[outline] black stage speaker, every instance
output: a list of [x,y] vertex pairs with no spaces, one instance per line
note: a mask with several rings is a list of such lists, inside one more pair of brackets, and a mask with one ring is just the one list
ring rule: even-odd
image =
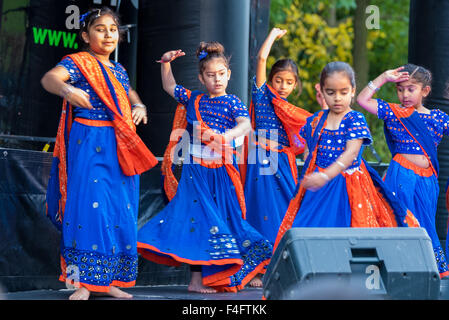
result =
[[275,251],[264,277],[264,297],[268,300],[288,300],[292,299],[333,300],[348,299],[352,300],[369,299],[438,299],[440,294],[440,278],[429,236],[424,228],[292,228],[286,232]]

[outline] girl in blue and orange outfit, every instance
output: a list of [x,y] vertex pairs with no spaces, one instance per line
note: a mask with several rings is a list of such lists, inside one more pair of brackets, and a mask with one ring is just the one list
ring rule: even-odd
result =
[[300,134],[306,140],[305,163],[301,174],[302,178],[290,203],[280,227],[275,246],[277,246],[284,233],[292,227],[377,227],[418,226],[416,219],[392,194],[385,186],[376,172],[365,163],[361,157],[363,146],[370,144],[372,139],[364,116],[359,112],[352,110],[351,106],[355,92],[355,80],[354,71],[347,63],[339,62],[330,62],[322,71],[320,79],[320,89],[328,107],[328,110],[322,110],[309,117]]
[[[438,109],[430,110],[423,106],[423,101],[431,91],[431,73],[423,67],[410,64],[393,70],[387,70],[370,83],[360,93],[357,99],[358,103],[369,112],[377,115],[379,119],[384,120],[384,129],[387,143],[393,157],[385,176],[385,182],[414,214],[421,226],[425,228],[431,239],[441,278],[449,275],[449,269],[436,231],[435,220],[439,192],[438,177],[439,166],[437,158],[437,148],[442,139],[443,135],[449,135],[449,116]],[[386,82],[397,82],[397,92],[400,104],[389,103],[379,99],[372,99],[373,94]]]
[[266,73],[266,62],[274,41],[285,35],[286,31],[277,28],[273,28],[260,48],[258,55],[257,67],[252,90],[252,100],[250,108],[250,114],[255,133],[248,145],[249,146],[246,170],[242,168],[242,176],[244,180],[248,222],[274,244],[279,227],[286,210],[295,190],[298,179],[296,156],[304,151],[304,141],[299,135],[300,130],[310,115],[312,114],[287,102],[287,98],[295,88],[301,85],[296,64],[291,59],[280,59],[273,66],[267,80]]
[[[170,201],[167,206],[138,231],[138,244],[139,252],[144,258],[159,263],[176,266],[184,263],[191,264],[191,280],[187,290],[195,292],[210,293],[221,291],[236,291],[241,289],[265,267],[271,257],[272,248],[269,241],[265,239],[243,219],[246,212],[243,189],[234,151],[234,139],[247,134],[251,128],[247,109],[237,96],[225,93],[230,76],[229,61],[225,55],[223,46],[217,42],[201,42],[197,50],[197,56],[199,60],[199,79],[208,92],[191,91],[176,83],[169,63],[185,53],[179,50],[166,52],[160,60],[162,81],[164,90],[178,101],[170,142],[166,151],[162,168],[166,195]],[[180,154],[176,150],[183,151],[184,162],[179,183],[175,178],[171,170],[174,158]]]
[[91,292],[102,292],[118,298],[132,298],[129,294],[117,288],[134,286],[137,275],[137,222],[139,199],[139,174],[156,165],[157,161],[135,132],[137,124],[147,122],[146,108],[142,104],[136,92],[130,87],[128,75],[121,64],[109,60],[109,56],[115,49],[119,40],[119,21],[116,13],[107,7],[90,11],[82,17],[81,38],[87,45],[86,51],[68,55],[54,68],[45,74],[41,82],[45,89],[64,98],[54,153],[54,158],[47,191],[47,215],[61,229],[61,263],[62,273],[59,280],[73,283],[78,288],[69,299],[84,300],[89,298]]

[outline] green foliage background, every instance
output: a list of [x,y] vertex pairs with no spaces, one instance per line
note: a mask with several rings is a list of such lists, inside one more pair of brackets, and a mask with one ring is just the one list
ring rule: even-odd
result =
[[[303,84],[303,90],[301,95],[295,92],[289,97],[289,101],[312,112],[320,109],[316,101],[314,85],[319,82],[319,74],[327,62],[339,60],[353,64],[354,25],[355,11],[357,4],[357,0],[271,0],[270,21],[270,28],[275,27],[287,29],[288,33],[281,39],[274,44],[268,61],[268,70],[276,60],[287,57],[293,59],[300,68],[300,77]],[[379,16],[380,28],[369,30],[367,41],[369,72],[368,79],[373,79],[385,70],[398,67],[408,62],[408,46],[409,12],[410,0],[371,0],[368,5],[376,5],[379,9]],[[374,141],[374,148],[384,162],[390,162],[391,155],[386,145],[383,130],[383,122],[364,110],[356,104],[353,108],[364,113],[369,124]],[[394,85],[386,84],[376,95],[380,98],[392,102],[398,102]],[[370,150],[366,149],[364,156],[367,160],[377,161]],[[368,11],[366,18],[371,15]]]

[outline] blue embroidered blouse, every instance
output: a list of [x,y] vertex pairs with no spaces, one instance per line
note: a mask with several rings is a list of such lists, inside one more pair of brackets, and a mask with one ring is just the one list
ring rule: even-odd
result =
[[277,142],[282,145],[286,146],[290,145],[289,141],[288,136],[280,120],[277,116],[271,101],[273,97],[272,93],[268,90],[266,82],[258,89],[255,76],[253,80],[252,93],[252,101],[254,106],[255,120],[255,126],[256,134],[260,134],[265,135],[266,139],[270,139],[270,130],[277,130]]
[[[342,120],[337,130],[324,129],[319,141],[317,148],[317,153],[316,164],[318,167],[325,168],[332,164],[345,150],[347,140],[359,139],[363,139],[363,143],[358,156],[348,169],[359,167],[361,163],[361,158],[363,151],[363,147],[372,144],[372,138],[365,118],[362,113],[353,110],[347,113]],[[305,128],[306,126],[310,126],[312,116],[308,119],[307,123],[300,131],[301,136],[306,140],[308,144],[311,143],[311,138],[305,133],[311,131]]]
[[[203,120],[211,129],[217,133],[222,134],[236,126],[237,124],[235,120],[239,117],[249,117],[248,111],[246,107],[237,96],[231,94],[227,94],[223,96],[215,97],[209,97],[206,93],[200,98],[199,105],[199,111]],[[187,89],[180,85],[176,85],[174,92],[175,99],[180,103],[187,106],[189,101],[188,94],[188,89]]]
[[[70,57],[66,57],[60,62],[57,65],[65,68],[68,72],[70,76],[69,83],[75,87],[81,89],[89,94],[89,100],[93,107],[91,110],[84,108],[74,106],[73,110],[74,114],[74,117],[84,118],[94,120],[104,120],[111,121],[113,118],[105,104],[101,100],[73,61]],[[123,86],[127,94],[129,94],[129,87],[130,87],[128,74],[123,66],[117,62],[111,61],[115,66],[109,68]]]
[[[405,129],[396,117],[391,109],[390,105],[385,101],[381,99],[377,99],[378,107],[377,115],[379,119],[383,120],[387,129],[391,134],[394,143],[395,153],[412,154],[424,154],[420,147]],[[438,109],[434,109],[428,114],[419,113],[420,118],[423,120],[427,127],[434,143],[438,146],[444,135],[449,135],[449,115]]]
[[[227,94],[223,96],[214,97],[204,94],[199,101],[199,112],[204,123],[216,133],[223,134],[228,130],[233,128],[237,125],[236,118],[241,117],[250,118],[246,107],[237,96],[231,94]],[[187,125],[187,131],[189,131],[190,149],[190,153],[195,156],[205,159],[210,158],[210,159],[221,158],[221,155],[217,154],[206,146],[199,144],[194,141],[193,129],[191,125]],[[187,106],[190,100],[188,96],[190,92],[189,90],[180,85],[176,85],[174,91],[174,98],[180,103]]]

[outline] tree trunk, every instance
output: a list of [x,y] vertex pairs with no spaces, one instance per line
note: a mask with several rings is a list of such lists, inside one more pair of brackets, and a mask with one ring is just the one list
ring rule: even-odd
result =
[[335,0],[331,0],[329,6],[329,12],[328,10],[329,15],[327,21],[329,27],[335,27],[337,26],[337,22],[336,11],[337,10],[336,6],[336,2]]
[[365,87],[368,81],[369,73],[369,63],[367,53],[367,38],[368,32],[367,28],[365,24],[366,16],[365,10],[369,3],[369,0],[356,0],[356,8],[354,20],[354,30],[353,53],[353,64],[354,70],[356,74],[357,93]]

